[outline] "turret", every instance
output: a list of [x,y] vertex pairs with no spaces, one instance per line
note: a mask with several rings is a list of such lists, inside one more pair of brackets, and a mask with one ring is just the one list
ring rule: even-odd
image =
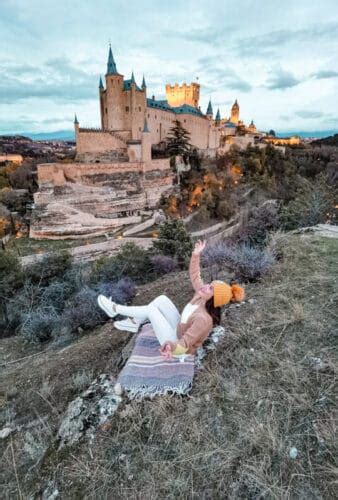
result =
[[239,106],[237,100],[237,98],[231,109],[231,114],[230,121],[233,123],[237,125],[239,121]]
[[219,125],[221,120],[221,118],[219,109],[218,107],[216,115],[215,120],[216,125]]
[[213,117],[213,110],[211,102],[211,99],[209,99],[208,108],[207,106],[206,116],[210,119],[214,118]]
[[109,47],[108,61],[107,64],[107,71],[106,75],[109,75],[118,74],[115,61],[113,55],[111,47],[111,44]]
[[142,85],[141,86],[143,90],[146,90],[147,87],[146,86],[145,78],[143,74]]
[[148,126],[147,120],[145,117],[144,122],[142,137],[141,143],[142,145],[142,161],[150,161],[151,159],[151,144],[152,140],[151,139],[151,135]]
[[77,139],[79,131],[79,124],[76,113],[75,112],[74,121],[75,137],[77,143]]

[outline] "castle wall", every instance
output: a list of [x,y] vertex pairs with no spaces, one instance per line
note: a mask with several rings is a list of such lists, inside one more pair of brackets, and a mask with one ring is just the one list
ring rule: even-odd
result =
[[192,145],[199,149],[203,150],[216,148],[219,146],[220,130],[211,122],[207,118],[190,114],[176,114],[172,112],[148,107],[146,117],[147,115],[148,125],[150,131],[152,144],[157,144],[166,138],[170,129],[173,127],[175,120],[179,120],[184,128],[190,133],[190,141]]
[[84,131],[80,128],[77,134],[76,142],[77,154],[90,153],[103,153],[114,150],[122,149],[126,148],[126,144],[116,136],[108,132],[102,131]]

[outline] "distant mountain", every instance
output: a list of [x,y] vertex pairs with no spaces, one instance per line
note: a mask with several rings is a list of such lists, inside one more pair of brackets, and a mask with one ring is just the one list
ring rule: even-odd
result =
[[19,135],[23,135],[34,140],[58,140],[71,141],[75,141],[75,135],[73,131],[71,130],[62,130],[58,131],[42,133],[37,133],[25,132]]
[[338,130],[336,129],[332,129],[334,130],[314,131],[296,131],[278,132],[276,129],[276,135],[280,137],[288,137],[296,135],[302,138],[319,138],[317,139],[325,138],[332,135],[337,134]]
[[313,141],[312,144],[319,144],[329,146],[338,146],[338,133],[334,134],[334,135]]

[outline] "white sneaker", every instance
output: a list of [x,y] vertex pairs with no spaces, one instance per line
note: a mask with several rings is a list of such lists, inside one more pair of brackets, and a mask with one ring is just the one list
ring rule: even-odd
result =
[[126,318],[125,320],[117,321],[114,322],[114,327],[119,330],[125,331],[129,331],[134,333],[138,332],[141,323],[136,320],[131,320],[131,318]]
[[114,311],[113,306],[114,302],[113,302],[109,299],[103,295],[99,295],[97,299],[98,304],[103,311],[110,317],[113,318],[118,315],[118,313]]

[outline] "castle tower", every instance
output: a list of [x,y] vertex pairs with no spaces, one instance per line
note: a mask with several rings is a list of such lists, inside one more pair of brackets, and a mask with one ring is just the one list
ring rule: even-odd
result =
[[256,127],[252,119],[251,122],[248,127],[248,131],[252,133],[256,133],[257,131]]
[[220,111],[218,107],[215,119],[215,123],[217,126],[220,125],[221,120]]
[[233,103],[233,105],[231,109],[231,114],[230,121],[236,125],[238,124],[239,120],[239,106],[236,98],[234,105]]
[[142,137],[141,143],[142,151],[142,161],[150,161],[151,159],[151,135],[148,126],[147,120],[145,117],[144,122]]
[[104,88],[101,76],[100,75],[99,86],[99,90],[100,108],[101,124],[101,128],[104,129],[104,123],[103,119],[104,115]]
[[193,82],[188,85],[184,82],[181,87],[176,82],[174,86],[167,84],[166,87],[166,99],[169,105],[173,107],[178,107],[185,104],[198,108],[200,91],[200,85],[194,82]]
[[208,107],[207,108],[206,115],[209,120],[212,120],[213,118],[213,110],[212,106],[211,99],[209,99]]
[[75,135],[75,139],[77,143],[78,134],[79,132],[79,123],[77,117],[77,116],[75,113],[74,119],[74,123]]
[[120,130],[124,129],[124,112],[125,114],[123,99],[123,75],[118,73],[112,51],[110,45],[109,50],[107,66],[107,71],[105,76],[106,84],[106,89],[103,95],[103,119],[101,119],[104,129],[111,130]]

